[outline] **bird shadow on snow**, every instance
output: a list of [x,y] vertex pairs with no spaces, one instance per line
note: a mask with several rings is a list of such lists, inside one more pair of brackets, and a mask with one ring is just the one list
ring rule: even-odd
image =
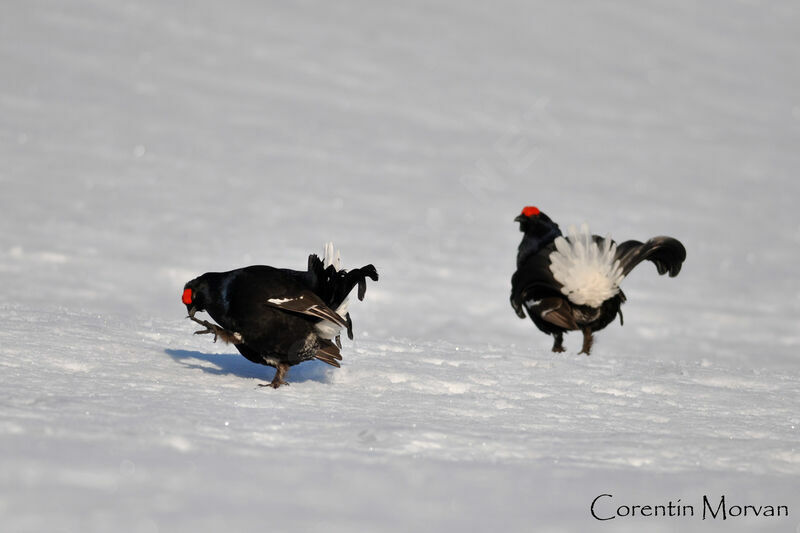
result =
[[[187,368],[194,369],[199,369],[209,374],[218,375],[229,375],[260,380],[266,383],[274,377],[275,370],[271,367],[255,364],[238,354],[203,353],[195,351],[168,349],[164,352],[177,362]],[[315,381],[321,383],[328,383],[329,379],[326,370],[327,365],[318,361],[308,361],[290,368],[287,381],[291,383],[299,383],[307,381]],[[211,366],[199,362],[211,363]]]

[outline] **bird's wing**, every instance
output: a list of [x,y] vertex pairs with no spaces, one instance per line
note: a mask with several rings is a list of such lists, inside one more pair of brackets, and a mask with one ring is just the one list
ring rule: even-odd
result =
[[525,261],[512,276],[512,284],[510,300],[512,306],[520,318],[525,318],[522,312],[522,306],[525,301],[532,298],[537,300],[550,295],[560,295],[561,284],[555,280],[549,266],[550,262],[549,255],[555,246],[547,246],[542,252],[528,257]]
[[681,242],[671,237],[661,236],[650,239],[645,243],[633,240],[623,242],[617,245],[616,257],[620,262],[625,277],[642,261],[648,260],[655,264],[658,272],[661,276],[667,272],[671,278],[677,276],[686,257],[686,251]]
[[335,367],[339,368],[340,364],[337,362],[342,360],[338,347],[331,343],[330,344],[320,347],[314,357],[316,359]]
[[270,298],[265,303],[270,306],[284,311],[312,316],[320,319],[327,320],[346,328],[347,324],[344,318],[331,309],[315,294],[308,290],[304,290],[297,295],[282,297]]
[[561,297],[547,297],[540,300],[529,300],[526,304],[529,314],[536,314],[542,319],[552,324],[567,330],[575,330],[579,329],[572,312],[572,308],[565,298]]

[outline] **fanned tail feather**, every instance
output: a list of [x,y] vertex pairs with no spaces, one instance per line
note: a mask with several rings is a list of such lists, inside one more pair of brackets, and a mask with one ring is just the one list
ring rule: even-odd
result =
[[616,295],[619,291],[619,286],[624,277],[623,269],[616,257],[617,253],[617,246],[609,237],[603,238],[592,236],[587,225],[583,224],[579,231],[573,226],[569,227],[568,238],[558,237],[554,242],[556,249],[550,256],[550,269],[555,279],[562,285],[561,292],[577,305],[586,305],[597,308],[606,300]]
[[[358,284],[358,299],[363,300],[366,289],[366,278],[368,277],[374,281],[378,281],[378,272],[372,264],[348,271],[343,268],[340,251],[336,250],[332,242],[327,242],[324,247],[323,260],[312,254],[309,258],[309,271],[314,273],[318,281],[318,288],[321,298],[345,320],[349,339],[353,339],[352,322],[349,315],[349,301],[348,296],[354,287]],[[321,337],[331,339],[339,335],[341,328],[338,324],[328,321],[322,321],[316,325],[317,331]]]
[[340,251],[335,249],[333,242],[329,242],[324,245],[323,266],[326,270],[329,266],[333,266],[335,271],[342,270],[342,264]]

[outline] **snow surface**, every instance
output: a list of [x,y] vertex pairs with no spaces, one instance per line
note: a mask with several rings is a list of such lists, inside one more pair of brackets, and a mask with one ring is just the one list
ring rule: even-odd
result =
[[[800,184],[800,8],[792,1],[438,2],[338,2],[8,0],[0,17],[0,524],[3,532],[337,531],[790,531],[800,526],[800,291],[796,270],[800,254]],[[344,346],[341,370],[310,362],[289,371],[289,388],[259,389],[273,373],[194,332],[180,299],[183,283],[199,274],[257,263],[298,269],[329,239],[341,248],[345,266],[374,263],[382,276],[351,309],[357,340]],[[682,239],[689,256],[678,279],[657,276],[652,265],[639,266],[625,281],[625,327],[614,324],[599,334],[591,357],[578,356],[580,338],[568,334],[565,354],[550,353],[551,339],[515,316],[507,300],[520,235],[512,220],[524,205],[536,205],[564,226],[586,222],[620,240],[666,234]],[[700,503],[703,494],[744,504],[789,505],[785,519],[621,519],[600,523],[589,516],[590,500],[605,492],[621,504]]]

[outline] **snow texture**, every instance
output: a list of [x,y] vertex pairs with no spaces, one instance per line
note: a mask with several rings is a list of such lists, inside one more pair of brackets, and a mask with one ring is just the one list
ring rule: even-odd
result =
[[[0,19],[0,526],[2,532],[421,531],[795,531],[800,523],[800,323],[800,218],[796,204],[800,194],[800,8],[792,1],[461,2],[287,2],[8,0]],[[264,389],[274,370],[250,363],[229,347],[194,334],[180,297],[184,283],[202,273],[259,264],[304,270],[308,254],[330,239],[344,250],[349,265],[375,264],[381,277],[351,309],[356,339],[344,342],[342,369],[311,361],[290,369],[288,388]],[[566,335],[566,354],[550,353],[551,339],[515,316],[507,300],[520,234],[512,220],[523,205],[537,205],[560,224],[585,220],[622,241],[669,234],[684,242],[689,256],[678,278],[659,277],[650,264],[640,265],[625,281],[625,323],[599,332],[591,357],[578,356],[580,338]],[[599,523],[588,512],[592,499],[607,492],[619,504],[700,503],[703,495],[751,505],[789,505],[788,519],[621,518]]]

